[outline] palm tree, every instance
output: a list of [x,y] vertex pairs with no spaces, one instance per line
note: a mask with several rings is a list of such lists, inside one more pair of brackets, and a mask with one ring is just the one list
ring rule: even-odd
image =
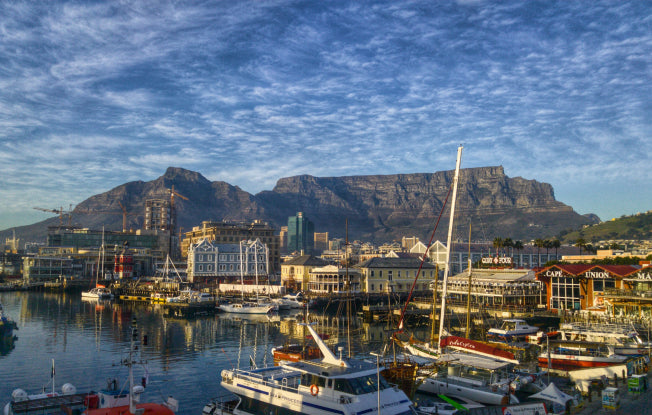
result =
[[520,262],[520,253],[524,246],[522,242],[523,241],[518,240],[513,243],[513,248],[517,250],[519,257],[519,266],[521,265]]
[[561,242],[556,238],[551,241],[551,243],[553,248],[555,248],[555,259],[558,260],[558,249],[561,245]]
[[543,239],[539,238],[537,238],[536,240],[535,238],[534,244],[537,248],[537,266],[540,266],[540,248],[544,246],[544,242]]
[[578,238],[575,243],[575,246],[580,248],[580,257],[582,254],[582,248],[586,246],[586,240],[582,238]]
[[503,243],[503,239],[499,237],[495,237],[493,241],[493,245],[495,249],[496,247],[496,251],[498,254],[498,250],[504,246]]
[[510,238],[505,238],[503,241],[503,247],[508,248],[513,248],[514,243],[512,239]]
[[546,263],[549,259],[549,250],[552,246],[552,241],[547,239],[543,241],[543,246],[546,250]]

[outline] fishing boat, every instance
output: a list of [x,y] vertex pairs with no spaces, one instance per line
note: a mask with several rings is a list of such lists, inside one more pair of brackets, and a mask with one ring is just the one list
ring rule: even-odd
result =
[[337,358],[311,326],[306,325],[324,356],[321,360],[291,362],[286,362],[281,365],[248,370],[234,369],[223,370],[221,374],[221,386],[237,396],[241,400],[232,412],[242,414],[279,413],[290,414],[320,415],[326,413],[352,414],[369,413],[382,413],[386,415],[414,415],[415,411],[412,403],[404,392],[387,382],[382,376],[378,365],[363,360],[342,358],[341,353]]
[[631,325],[603,323],[592,323],[576,322],[561,324],[558,332],[560,340],[569,341],[579,341],[599,343],[613,346],[615,354],[628,356],[641,355],[648,355],[652,345],[642,339],[637,330]]
[[519,403],[518,398],[511,392],[511,384],[514,379],[512,371],[514,365],[510,363],[456,352],[442,355],[438,360],[439,369],[436,373],[425,378],[417,390],[424,393],[469,399],[481,404],[494,405],[503,405]]
[[[55,372],[54,359],[52,362],[51,379],[46,386],[51,383],[52,389],[46,393],[44,386],[40,393],[30,395],[22,389],[13,390],[11,401],[4,406],[4,415],[78,414],[93,415],[149,414],[154,415],[173,415],[178,409],[178,401],[170,396],[164,403],[140,403],[140,397],[146,386],[134,384],[133,366],[139,362],[135,360],[135,354],[137,350],[138,331],[134,321],[131,330],[131,340],[128,358],[124,359],[123,364],[129,368],[128,380],[120,388],[118,381],[114,378],[109,380],[106,387],[99,392],[77,393],[76,387],[68,382],[61,387],[61,392],[57,391],[55,385]],[[147,384],[144,379],[142,384]]]
[[487,338],[506,342],[510,342],[524,339],[528,336],[535,334],[540,330],[538,327],[528,325],[526,321],[521,319],[505,319],[499,328],[490,328],[487,333]]
[[539,355],[538,360],[539,367],[560,370],[573,370],[583,368],[602,367],[623,364],[628,360],[628,356],[619,355],[615,353],[614,346],[601,343],[594,343],[579,341],[550,341],[546,349]]

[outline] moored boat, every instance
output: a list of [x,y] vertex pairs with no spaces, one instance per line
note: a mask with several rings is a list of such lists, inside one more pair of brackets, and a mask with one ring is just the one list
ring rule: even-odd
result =
[[87,291],[82,291],[81,296],[86,299],[97,299],[99,300],[112,299],[113,295],[109,289],[102,285],[97,284],[97,286]]
[[538,366],[544,368],[549,368],[557,370],[572,370],[581,368],[602,367],[623,364],[628,360],[627,356],[619,355],[614,352],[614,347],[603,343],[593,343],[578,341],[555,341],[549,343],[548,347],[538,356]]
[[492,328],[488,330],[486,338],[509,342],[524,339],[528,336],[535,334],[540,330],[537,326],[529,326],[525,320],[517,319],[505,319],[499,328]]
[[412,415],[416,413],[411,402],[404,392],[388,383],[382,376],[377,365],[366,361],[336,357],[319,337],[312,327],[308,326],[324,357],[320,360],[283,363],[279,366],[274,366],[250,370],[232,369],[222,371],[221,386],[239,397],[241,401],[235,409],[234,413],[248,414],[271,413],[318,415],[326,413],[356,414],[381,412],[386,415]]

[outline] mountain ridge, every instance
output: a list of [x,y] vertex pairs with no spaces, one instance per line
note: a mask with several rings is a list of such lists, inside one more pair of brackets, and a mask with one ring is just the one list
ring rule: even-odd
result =
[[[147,199],[168,197],[171,188],[188,199],[176,198],[178,224],[185,232],[205,221],[250,221],[261,219],[278,228],[287,224],[287,218],[301,211],[315,224],[315,232],[329,232],[330,237],[345,237],[347,218],[349,238],[378,242],[396,240],[403,236],[417,236],[426,241],[445,202],[454,174],[453,170],[428,173],[326,177],[303,175],[280,178],[273,189],[251,194],[224,181],[210,181],[200,173],[178,167],[168,167],[164,174],[151,181],[132,181],[88,198],[77,205],[72,214],[72,223],[95,229],[103,226],[110,231],[122,229],[122,204],[128,212],[128,228],[137,229],[143,226],[144,206]],[[473,223],[481,239],[490,240],[497,236],[526,240],[556,235],[563,230],[573,229],[600,221],[595,215],[580,215],[569,206],[555,199],[553,187],[549,184],[519,177],[509,178],[501,165],[461,169],[455,222],[457,228]],[[22,240],[44,240],[48,226],[58,226],[60,218],[51,218],[32,225],[14,228]],[[443,238],[448,218],[446,212],[435,237]],[[459,231],[457,237],[468,237],[468,232]]]

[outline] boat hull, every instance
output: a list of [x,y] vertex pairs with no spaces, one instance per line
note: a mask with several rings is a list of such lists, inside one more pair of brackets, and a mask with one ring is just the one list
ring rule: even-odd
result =
[[436,395],[440,394],[451,397],[459,397],[468,399],[482,404],[495,405],[506,405],[512,403],[518,403],[518,399],[513,395],[500,392],[496,387],[496,391],[484,390],[474,385],[467,386],[456,383],[448,382],[444,379],[428,378],[418,387],[418,391],[430,394]]
[[[570,356],[552,354],[550,357],[550,368],[557,370],[572,370],[580,368],[606,367],[625,363],[626,359],[620,355],[618,358],[603,357],[603,358],[598,357]],[[549,368],[549,361],[547,355],[546,357],[540,356],[538,359],[538,365],[542,368]]]

